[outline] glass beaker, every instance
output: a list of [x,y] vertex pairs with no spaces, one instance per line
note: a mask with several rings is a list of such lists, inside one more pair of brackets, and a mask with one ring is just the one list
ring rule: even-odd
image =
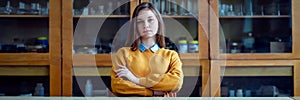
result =
[[252,2],[253,4],[252,0],[244,0],[244,15],[248,16],[252,16],[253,14],[253,6]]

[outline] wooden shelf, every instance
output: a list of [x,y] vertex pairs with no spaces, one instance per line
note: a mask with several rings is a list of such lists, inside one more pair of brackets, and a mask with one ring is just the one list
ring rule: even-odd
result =
[[0,65],[49,65],[49,54],[47,53],[0,53]]
[[[108,18],[106,17],[112,18],[116,18],[131,17],[128,15],[73,15],[74,18],[95,18],[93,17],[98,18],[100,17],[101,18]],[[163,18],[197,18],[194,16],[190,15],[186,16],[180,15],[162,15]]]
[[292,16],[286,15],[282,15],[278,16],[274,15],[265,15],[263,16],[257,15],[253,16],[221,16],[218,18],[225,18],[223,19],[228,18],[289,18]]
[[260,59],[275,59],[273,60],[280,59],[293,59],[293,55],[290,54],[292,53],[238,53],[234,54],[230,53],[222,53],[218,55],[218,58],[217,56],[213,56],[212,59],[221,59],[226,60],[226,59],[230,60],[235,59],[251,59],[255,60]]
[[[245,67],[247,66],[240,67],[242,66],[224,66],[225,70],[223,70],[225,74],[220,76],[291,76],[292,78],[293,74],[293,68],[289,66],[259,66],[251,67],[253,66]],[[223,73],[222,71],[221,73]]]
[[[111,59],[111,55],[109,54],[95,54],[97,55],[89,54],[74,54],[73,57],[73,66],[112,66]],[[199,56],[196,56],[200,54],[196,53],[186,53],[184,54],[180,54],[180,56],[184,66],[201,66]]]
[[162,15],[163,18],[197,18],[197,16],[187,16],[173,15]]
[[129,18],[129,15],[74,15],[73,18]]
[[47,15],[0,15],[0,18],[6,17],[9,18],[49,18],[49,16]]
[[89,54],[74,54],[73,57],[73,66],[112,66],[111,59],[111,55],[109,54],[95,54],[97,55]]
[[[89,67],[73,67],[73,76],[110,76],[111,68],[112,67],[103,67],[91,66]],[[201,76],[201,68],[199,67],[183,67],[183,72],[185,76]]]
[[47,66],[1,66],[0,69],[0,76],[49,76],[49,67]]

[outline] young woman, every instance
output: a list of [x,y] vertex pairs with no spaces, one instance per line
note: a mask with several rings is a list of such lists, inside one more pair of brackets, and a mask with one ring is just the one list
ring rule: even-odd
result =
[[111,84],[112,92],[117,96],[174,96],[181,88],[183,81],[182,63],[181,62],[178,54],[176,51],[164,49],[164,26],[162,18],[157,9],[151,3],[145,2],[137,6],[134,11],[132,17],[130,32],[131,36],[127,40],[134,40],[128,42],[132,45],[129,47],[123,47],[119,49],[112,59],[113,63],[111,74]]

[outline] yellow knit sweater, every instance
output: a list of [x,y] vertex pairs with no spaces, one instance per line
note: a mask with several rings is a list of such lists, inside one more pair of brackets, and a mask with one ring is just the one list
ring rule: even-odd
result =
[[[153,90],[159,91],[170,92],[176,92],[180,90],[183,82],[182,64],[178,55],[175,51],[169,50],[162,48],[157,51],[153,53],[148,49],[143,52],[139,51],[141,50],[131,51],[129,47],[124,47],[119,50],[113,57],[112,61],[113,63],[111,74],[111,82],[112,92],[117,96],[153,96]],[[119,68],[118,64],[119,65],[123,65],[127,67],[136,77],[140,78],[140,83],[139,85],[124,79],[120,78],[116,78],[116,74],[114,70]]]

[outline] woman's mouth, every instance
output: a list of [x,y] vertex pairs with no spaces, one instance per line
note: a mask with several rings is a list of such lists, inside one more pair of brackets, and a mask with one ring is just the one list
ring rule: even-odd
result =
[[147,33],[152,32],[151,30],[144,30],[143,33]]

